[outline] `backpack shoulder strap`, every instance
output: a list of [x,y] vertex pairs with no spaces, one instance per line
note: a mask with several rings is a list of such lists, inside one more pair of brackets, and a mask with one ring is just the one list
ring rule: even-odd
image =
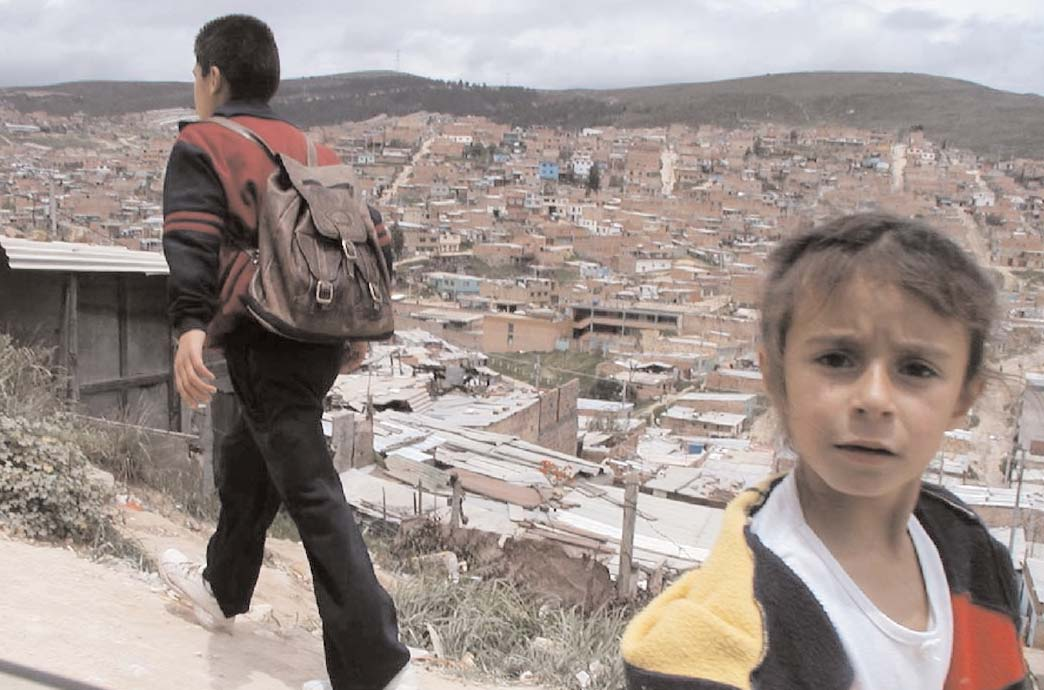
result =
[[[237,133],[253,141],[262,147],[273,161],[278,162],[279,156],[265,140],[253,130],[239,122],[223,116],[214,116],[205,120],[217,124]],[[314,141],[303,132],[307,146],[307,167],[314,167],[317,163],[317,151]]]
[[239,134],[244,137],[253,141],[262,147],[273,161],[278,162],[278,155],[260,135],[244,125],[230,118],[219,116],[215,116],[202,121],[210,122],[217,124]]

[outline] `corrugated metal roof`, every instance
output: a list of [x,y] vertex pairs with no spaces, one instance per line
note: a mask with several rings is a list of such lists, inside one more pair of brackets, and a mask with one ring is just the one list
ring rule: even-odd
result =
[[44,242],[4,236],[0,236],[0,255],[6,257],[6,262],[12,270],[25,270],[80,273],[142,273],[148,275],[167,275],[169,271],[165,257],[160,253],[131,250],[121,246],[109,246],[62,242]]
[[1033,585],[1035,595],[1038,602],[1044,602],[1044,559],[1036,558],[1025,558],[1025,567],[1029,570]]
[[356,410],[362,410],[369,397],[378,408],[397,402],[404,402],[409,404],[411,410],[415,412],[423,412],[431,409],[433,403],[424,378],[379,374],[372,376],[364,374],[343,374],[338,376],[330,391],[331,394],[339,395],[346,404]]
[[[1007,487],[987,487],[962,484],[948,487],[961,500],[973,508],[982,506],[989,507],[1014,508],[1017,490],[1017,486]],[[1044,509],[1044,487],[1034,484],[1024,483],[1019,501],[1021,508],[1040,510]]]

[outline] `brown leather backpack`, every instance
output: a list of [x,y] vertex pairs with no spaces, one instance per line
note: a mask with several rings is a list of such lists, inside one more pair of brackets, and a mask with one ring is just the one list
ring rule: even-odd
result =
[[349,340],[377,340],[389,338],[394,332],[393,310],[390,295],[390,275],[367,207],[355,198],[356,179],[349,165],[316,166],[315,144],[309,139],[307,165],[275,152],[261,137],[240,123],[227,118],[213,116],[210,120],[260,144],[276,164],[260,200],[257,250],[249,250],[258,269],[244,298],[247,311],[265,328],[286,338],[307,342],[334,343]]

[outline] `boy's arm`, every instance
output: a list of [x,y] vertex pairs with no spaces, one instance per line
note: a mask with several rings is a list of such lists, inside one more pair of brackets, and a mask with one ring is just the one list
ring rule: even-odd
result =
[[163,248],[170,272],[168,280],[168,313],[170,322],[177,337],[189,330],[205,329],[216,311],[217,302],[218,260],[227,207],[224,191],[208,153],[180,137],[172,149],[167,167],[164,185],[164,215]]
[[203,364],[202,355],[206,337],[206,329],[217,308],[219,254],[226,215],[226,196],[210,158],[203,150],[179,137],[172,150],[167,167],[164,184],[164,216],[163,249],[169,267],[168,288],[168,316],[178,342],[174,365],[176,386],[180,395],[193,407],[205,404],[216,390],[211,383],[215,377]]

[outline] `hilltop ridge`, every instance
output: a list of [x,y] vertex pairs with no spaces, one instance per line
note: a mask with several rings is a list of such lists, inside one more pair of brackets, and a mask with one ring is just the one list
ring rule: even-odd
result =
[[[795,126],[830,124],[895,131],[921,126],[929,138],[995,157],[1044,157],[1044,96],[1006,92],[961,80],[914,73],[822,72],[775,74],[720,81],[613,89],[542,90],[441,81],[399,72],[373,70],[284,80],[274,102],[277,109],[301,125],[311,126],[423,111],[457,115],[478,115],[512,125],[645,127],[678,123],[691,125],[710,124],[731,127],[766,121]],[[53,115],[110,116],[150,110],[192,106],[190,83],[93,81],[64,83],[50,86],[0,89],[0,103],[23,112],[41,111]]]

